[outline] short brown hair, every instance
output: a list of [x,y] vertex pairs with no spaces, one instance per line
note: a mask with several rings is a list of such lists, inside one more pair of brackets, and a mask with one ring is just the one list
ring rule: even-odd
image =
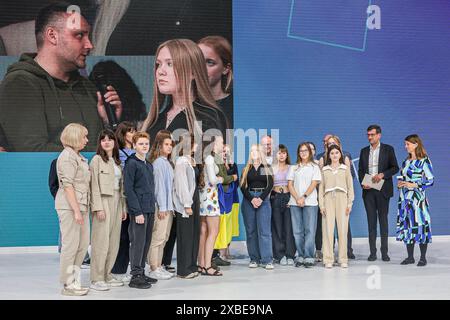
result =
[[132,140],[133,144],[136,144],[139,139],[141,138],[145,138],[149,140],[150,142],[150,135],[146,132],[141,131],[137,131],[133,136]]

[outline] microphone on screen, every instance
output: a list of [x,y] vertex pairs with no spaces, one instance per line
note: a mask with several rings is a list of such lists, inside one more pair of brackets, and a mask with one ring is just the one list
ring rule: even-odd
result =
[[114,130],[117,128],[118,124],[118,120],[115,113],[115,109],[114,106],[109,103],[105,101],[105,99],[104,95],[108,92],[107,88],[109,85],[106,78],[104,74],[100,73],[96,72],[98,73],[94,73],[92,78],[94,82],[102,97],[106,113],[108,118],[109,124],[110,127]]

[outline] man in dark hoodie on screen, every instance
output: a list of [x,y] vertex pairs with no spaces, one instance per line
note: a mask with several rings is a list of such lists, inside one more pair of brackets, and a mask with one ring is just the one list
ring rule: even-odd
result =
[[[61,131],[67,124],[75,122],[84,125],[88,130],[88,144],[85,151],[95,151],[97,136],[103,126],[109,124],[102,98],[92,82],[80,75],[78,70],[86,67],[86,58],[93,46],[89,38],[90,27],[87,21],[80,13],[68,11],[70,4],[66,2],[57,2],[44,7],[37,16],[35,29],[37,48],[37,54],[23,53],[19,61],[10,66],[4,79],[0,85],[0,126],[4,135],[4,139],[8,144],[8,151],[62,151],[62,146],[59,140]],[[117,119],[121,117],[122,105],[119,96],[113,87],[109,86],[105,98],[115,109]]]

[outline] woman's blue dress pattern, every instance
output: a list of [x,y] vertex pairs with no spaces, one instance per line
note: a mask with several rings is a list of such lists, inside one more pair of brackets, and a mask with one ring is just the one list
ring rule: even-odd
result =
[[424,190],[433,185],[434,181],[433,171],[431,162],[428,157],[422,159],[414,160],[406,159],[402,165],[401,174],[406,182],[416,183],[419,188],[401,188],[398,203],[397,230],[397,240],[405,242],[405,244],[412,244],[417,243],[422,244],[431,243],[432,237],[430,222],[431,224],[428,201]]

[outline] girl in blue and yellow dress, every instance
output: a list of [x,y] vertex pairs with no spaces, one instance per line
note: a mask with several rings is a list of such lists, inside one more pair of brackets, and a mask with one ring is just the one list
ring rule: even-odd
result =
[[397,240],[405,243],[407,248],[408,256],[401,264],[404,265],[415,263],[414,256],[414,245],[418,242],[421,252],[421,256],[417,266],[425,266],[427,263],[426,257],[427,245],[432,242],[431,224],[428,201],[424,190],[433,185],[434,181],[433,171],[431,162],[418,135],[414,134],[405,137],[405,148],[409,155],[402,165],[401,174],[398,178],[398,187],[400,192],[398,204],[397,229]]

